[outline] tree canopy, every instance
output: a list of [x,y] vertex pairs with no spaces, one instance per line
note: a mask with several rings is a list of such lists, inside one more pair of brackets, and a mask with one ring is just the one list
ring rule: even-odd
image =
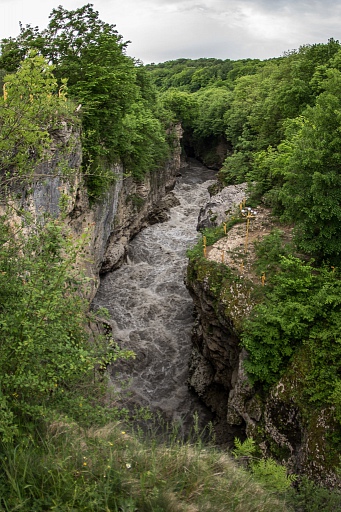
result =
[[[119,161],[129,162],[129,169],[139,177],[159,166],[167,156],[167,144],[165,134],[168,119],[160,120],[154,86],[140,70],[141,64],[128,57],[125,52],[127,44],[117,32],[115,26],[101,21],[92,4],[88,4],[80,8],[69,11],[60,6],[52,11],[48,27],[41,31],[28,25],[22,27],[18,38],[3,39],[1,45],[0,68],[8,72],[17,71],[30,50],[34,49],[53,66],[53,75],[60,87],[67,83],[68,94],[79,106],[82,121],[83,167],[87,174],[90,191],[96,192],[102,176],[107,177],[111,174],[103,172]],[[137,133],[142,122],[133,124],[130,119],[135,116],[144,118],[147,129]],[[136,150],[133,157],[130,147],[133,140]]]
[[296,241],[300,249],[320,260],[327,259],[334,263],[339,261],[341,250],[340,199],[338,191],[340,187],[340,93],[341,48],[338,41],[331,39],[325,44],[306,45],[279,58],[266,61],[244,60],[235,62],[212,59],[201,59],[195,60],[181,59],[147,67],[161,91],[165,102],[183,124],[186,138],[201,157],[199,149],[206,145],[217,146],[224,139],[227,155],[219,174],[222,184],[248,182],[253,186],[253,193],[270,205],[288,221],[296,223]]

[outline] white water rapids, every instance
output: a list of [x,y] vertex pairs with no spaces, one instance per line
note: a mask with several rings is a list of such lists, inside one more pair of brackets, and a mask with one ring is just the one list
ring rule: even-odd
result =
[[198,236],[196,229],[200,207],[204,205],[209,198],[207,187],[213,182],[214,172],[192,160],[190,166],[182,169],[174,191],[181,204],[172,208],[170,221],[150,226],[142,230],[130,243],[127,261],[121,268],[104,276],[101,283],[93,304],[94,309],[105,307],[109,310],[114,338],[123,349],[133,350],[137,358],[117,363],[110,370],[112,383],[115,389],[123,393],[123,403],[128,406],[135,405],[149,406],[151,410],[161,412],[168,420],[179,421],[184,425],[192,422],[193,413],[197,410],[202,419],[208,418],[207,411],[187,388],[188,365],[191,349],[191,332],[193,325],[193,302],[184,284],[184,276],[187,264],[186,249],[194,245]]

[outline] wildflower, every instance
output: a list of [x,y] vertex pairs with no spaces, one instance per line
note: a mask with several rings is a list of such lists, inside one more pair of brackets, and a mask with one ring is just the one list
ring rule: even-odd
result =
[[124,435],[127,433],[124,431],[120,432]]
[[83,462],[83,466],[87,466],[87,462]]
[[131,464],[130,463],[126,463],[126,468],[129,469],[131,468]]

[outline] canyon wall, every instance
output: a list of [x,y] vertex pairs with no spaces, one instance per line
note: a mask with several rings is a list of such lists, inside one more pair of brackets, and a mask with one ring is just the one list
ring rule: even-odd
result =
[[[225,253],[225,265],[221,264],[220,254],[223,243],[220,239],[211,247],[207,247],[207,258],[192,257],[189,262],[186,283],[195,305],[196,323],[192,337],[193,346],[189,374],[189,385],[215,415],[215,426],[218,443],[232,447],[235,436],[242,440],[251,436],[256,442],[260,453],[267,457],[272,457],[284,464],[294,473],[303,474],[320,484],[332,488],[341,486],[335,467],[339,465],[338,452],[335,445],[338,431],[331,408],[327,403],[323,408],[303,403],[300,377],[305,365],[297,358],[291,363],[279,381],[268,390],[259,386],[252,386],[245,372],[243,362],[248,356],[240,341],[244,320],[253,308],[253,298],[254,277],[245,265],[240,272],[240,262],[236,265],[230,264]],[[199,217],[199,225],[212,225],[212,220],[221,222],[220,215],[231,209],[231,204],[222,200],[221,195],[211,198],[210,202]],[[227,235],[230,248],[240,231],[239,250],[244,252],[245,224],[236,224]],[[259,233],[266,234],[274,221],[259,213]],[[219,246],[218,258],[212,258],[215,245]],[[239,203],[238,190],[233,189],[233,194]],[[226,190],[224,198],[232,196]],[[233,251],[238,257],[238,245]],[[249,246],[249,258],[253,249]],[[250,239],[256,233],[250,232]]]
[[[167,215],[166,211],[174,200],[170,192],[174,185],[180,166],[180,141],[182,134],[181,125],[173,126],[173,146],[169,160],[163,167],[149,173],[140,181],[124,174],[123,166],[119,164],[111,167],[114,178],[113,183],[103,195],[95,203],[90,204],[86,188],[80,170],[82,155],[79,131],[65,125],[56,135],[56,146],[52,147],[45,161],[37,166],[35,176],[26,184],[13,185],[10,194],[5,204],[0,205],[1,213],[9,211],[12,222],[22,222],[22,212],[30,213],[35,222],[43,222],[47,217],[59,218],[69,226],[76,239],[86,232],[84,255],[80,264],[90,280],[87,299],[92,300],[98,287],[100,274],[117,268],[123,261],[129,240],[146,225],[164,219]],[[64,179],[56,170],[62,159],[66,171]]]

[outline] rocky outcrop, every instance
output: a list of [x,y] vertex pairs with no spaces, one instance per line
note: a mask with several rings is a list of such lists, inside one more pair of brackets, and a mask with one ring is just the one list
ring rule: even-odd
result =
[[213,227],[222,224],[231,214],[235,208],[235,206],[242,202],[245,197],[247,187],[246,183],[237,185],[233,185],[226,187],[218,193],[213,195],[210,200],[206,204],[200,211],[198,221],[198,229],[204,229],[202,228]]
[[[217,441],[223,444],[232,445],[235,436],[243,439],[250,436],[254,439],[265,456],[270,456],[285,464],[292,472],[306,475],[317,483],[330,487],[341,487],[340,480],[334,468],[338,466],[338,451],[333,444],[333,436],[339,435],[333,412],[327,404],[324,408],[313,407],[304,401],[302,386],[304,371],[304,354],[300,353],[277,383],[270,389],[251,386],[243,364],[248,355],[240,343],[243,319],[249,315],[253,306],[250,291],[259,277],[252,275],[252,269],[246,265],[231,265],[233,252],[225,251],[225,265],[221,265],[220,253],[224,243],[220,240],[208,248],[206,258],[192,258],[189,263],[186,283],[194,301],[197,321],[192,336],[193,346],[189,374],[189,385],[215,414]],[[223,193],[213,197],[200,214],[199,222],[221,223],[230,205],[230,198],[230,188]],[[269,232],[271,218],[259,211],[251,234],[255,239]],[[226,239],[231,250],[233,239],[238,247],[238,236],[245,239],[245,225],[235,225]],[[243,188],[233,191],[239,201]],[[218,257],[214,258],[216,244],[219,248]],[[252,260],[253,256],[249,247],[248,260]],[[242,244],[243,256],[245,260],[244,244]]]
[[222,307],[218,311],[216,307],[217,302],[215,297],[209,290],[205,282],[200,282],[196,280],[187,280],[187,286],[194,301],[196,314],[196,324],[193,330],[192,340],[193,345],[189,369],[189,385],[212,411],[215,415],[215,425],[217,441],[221,444],[232,444],[234,437],[240,434],[245,427],[242,417],[238,415],[238,421],[228,423],[228,407],[229,397],[236,383],[236,377],[235,372],[238,365],[240,349],[238,337],[230,318],[225,317]]
[[[67,213],[71,211],[76,197],[76,191],[80,184],[80,176],[79,172],[82,158],[82,153],[79,129],[62,122],[61,127],[53,133],[53,143],[43,162],[37,163],[33,176],[14,176],[8,187],[4,202],[0,201],[0,207],[2,215],[6,210],[14,222],[20,219],[20,211],[29,212],[34,222],[42,222],[48,215],[57,218],[63,212]],[[67,179],[62,176],[67,175]]]
[[[76,238],[86,233],[83,256],[80,265],[89,279],[88,296],[90,302],[94,296],[99,283],[99,274],[115,269],[124,261],[127,245],[130,239],[146,225],[167,218],[166,209],[175,200],[171,197],[165,198],[175,184],[176,175],[180,167],[180,141],[183,132],[180,125],[174,126],[173,149],[171,157],[165,166],[148,174],[140,181],[125,175],[122,165],[118,164],[112,167],[114,182],[102,197],[94,204],[90,205],[87,192],[80,171],[82,155],[79,131],[66,125],[54,135],[56,141],[43,163],[37,166],[37,171],[28,184],[13,187],[13,192],[6,206],[11,208],[10,213],[13,222],[21,221],[21,211],[30,212],[35,222],[42,222],[46,217],[62,218]],[[67,168],[67,178],[63,178],[61,167]],[[2,213],[6,209],[2,204]]]

